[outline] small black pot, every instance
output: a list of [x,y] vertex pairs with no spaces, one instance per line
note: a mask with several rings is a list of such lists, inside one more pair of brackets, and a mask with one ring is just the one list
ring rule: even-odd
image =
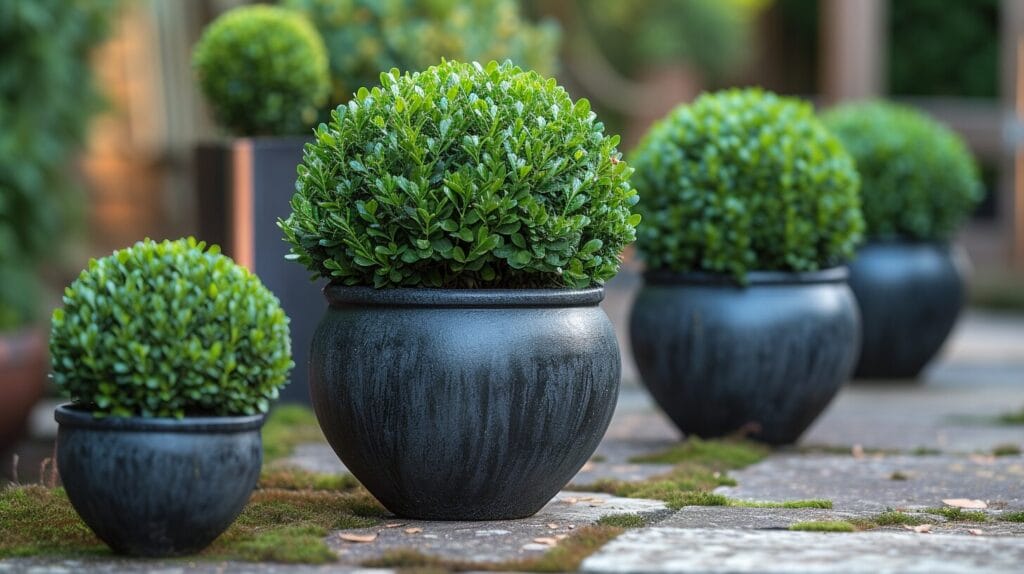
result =
[[612,323],[598,306],[604,290],[496,290],[378,289],[330,285],[324,291],[330,305],[314,337],[310,363],[310,383],[314,409],[327,439],[352,473],[394,514],[407,518],[450,520],[486,520],[519,518],[533,515],[567,484],[593,453],[608,426],[617,400],[621,363]]
[[262,461],[261,427],[264,415],[247,416],[173,419],[161,418],[95,418],[91,412],[65,405],[57,408],[55,414],[59,427],[57,442],[57,461],[59,473],[72,505],[87,525],[116,552],[135,556],[160,557],[187,555],[203,549],[232,524],[246,503],[258,480]]
[[850,374],[856,357],[859,335],[857,310],[844,267],[810,273],[748,272],[748,285],[741,287],[725,276],[696,273],[682,274],[648,273],[634,304],[630,324],[633,353],[642,378],[656,400],[684,434],[710,438],[741,431],[752,438],[771,444],[793,444],[828,404]]
[[863,326],[863,338],[860,357],[854,375],[857,379],[914,379],[939,351],[951,331],[964,304],[965,290],[960,268],[961,262],[946,244],[892,241],[870,243],[861,248],[856,259],[850,264],[850,283],[860,308]]

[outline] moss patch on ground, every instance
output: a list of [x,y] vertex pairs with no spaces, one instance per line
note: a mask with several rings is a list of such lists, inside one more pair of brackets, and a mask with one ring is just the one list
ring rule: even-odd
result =
[[1000,521],[1020,523],[1024,523],[1024,511],[1018,511],[1014,512],[1003,513],[997,517]]
[[687,462],[706,466],[718,470],[727,470],[743,468],[761,461],[769,454],[770,449],[763,445],[745,440],[704,440],[694,437],[661,452],[633,457],[629,462],[640,463],[659,463],[674,464]]
[[[335,488],[324,488],[330,482],[318,475],[293,470],[293,474],[275,474],[270,482],[274,488],[263,487],[255,491],[235,523],[195,559],[319,563],[330,562],[337,559],[323,540],[329,530],[368,527],[379,523],[386,511],[371,495],[350,477],[334,483]],[[0,538],[0,557],[48,555],[53,556],[76,556],[86,554],[106,554],[111,553],[78,517],[62,489],[37,486],[13,486],[0,490],[0,521],[5,535]],[[291,482],[287,480],[288,475],[296,479]]]
[[947,521],[956,522],[988,522],[988,517],[984,512],[978,511],[966,510],[956,507],[937,507],[933,508],[927,508],[921,512],[937,515],[944,517]]
[[825,521],[808,521],[795,523],[789,527],[789,530],[794,531],[825,532],[855,532],[857,529],[853,523],[843,520],[827,520]]
[[361,485],[351,474],[327,474],[315,473],[292,467],[263,468],[259,481],[259,489],[312,490],[343,491],[356,489]]
[[833,504],[831,500],[819,499],[795,500],[776,502],[746,501],[741,500],[729,499],[729,506],[752,508],[767,508],[771,509],[776,508],[795,509],[802,508],[825,509],[833,509]]
[[270,414],[262,430],[264,457],[264,462],[269,462],[291,455],[297,445],[307,443],[326,442],[315,415],[310,408],[298,405],[283,405],[274,409]]
[[547,572],[571,572],[577,570],[584,559],[623,532],[623,528],[607,525],[598,525],[579,528],[569,537],[541,556],[509,561],[489,563],[454,561],[428,555],[413,549],[398,549],[387,552],[379,558],[368,560],[361,565],[368,567],[405,569],[421,571],[494,571]]
[[625,513],[623,514],[616,514],[604,516],[597,521],[597,524],[603,526],[610,526],[627,529],[632,528],[639,528],[647,525],[647,520],[639,514]]
[[1003,424],[1016,425],[1024,425],[1024,408],[1019,409],[1021,410],[1006,413],[1000,416],[998,420]]
[[1019,445],[1008,443],[998,445],[993,448],[992,453],[995,456],[1015,456],[1023,453]]

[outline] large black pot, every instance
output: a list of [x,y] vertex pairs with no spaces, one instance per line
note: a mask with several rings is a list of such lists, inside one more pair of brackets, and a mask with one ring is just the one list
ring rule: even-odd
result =
[[924,367],[938,352],[951,331],[964,304],[965,288],[959,267],[961,262],[946,244],[892,241],[870,243],[861,248],[850,267],[850,284],[861,310],[863,338],[860,357],[854,375],[857,379],[911,379],[917,377]]
[[324,290],[330,306],[314,337],[310,363],[310,383],[314,409],[327,439],[352,473],[394,514],[412,519],[479,520],[520,518],[533,515],[569,481],[593,453],[608,426],[617,400],[621,365],[617,341],[611,323],[598,305],[604,290],[496,290],[376,289],[330,285]]
[[201,550],[228,528],[242,510],[258,480],[262,461],[261,427],[264,419],[263,415],[182,419],[94,417],[92,413],[66,405],[57,408],[55,414],[59,427],[57,442],[57,462],[60,476],[72,505],[87,525],[116,552],[138,556],[159,557],[187,555]]
[[856,357],[859,336],[857,308],[848,285],[846,268],[835,268],[814,273],[749,272],[747,285],[740,287],[727,277],[700,273],[678,274],[648,273],[634,304],[630,324],[633,353],[642,378],[659,405],[686,435],[717,437],[740,431],[769,444],[793,444],[828,404],[850,374]]

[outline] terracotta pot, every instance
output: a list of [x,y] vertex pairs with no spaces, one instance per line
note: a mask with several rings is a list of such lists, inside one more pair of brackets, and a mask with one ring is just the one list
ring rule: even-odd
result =
[[44,334],[40,329],[25,329],[11,333],[0,333],[0,451],[6,451],[21,437],[32,409],[44,392],[46,379],[46,343]]

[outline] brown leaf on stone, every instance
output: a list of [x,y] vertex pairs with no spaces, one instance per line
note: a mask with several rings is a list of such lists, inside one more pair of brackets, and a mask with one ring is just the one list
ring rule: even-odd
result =
[[981,500],[960,498],[958,499],[943,499],[942,502],[947,505],[953,507],[965,509],[979,510],[988,508],[987,503]]
[[554,530],[559,528],[559,525],[554,523],[549,523],[546,525],[548,529],[550,529]]
[[851,455],[855,458],[864,458],[865,454],[863,446],[859,444],[854,444],[851,450]]
[[932,529],[932,524],[922,524],[917,526],[913,526],[905,525],[906,529],[914,531],[916,533],[931,533]]
[[581,467],[579,472],[588,472],[594,469],[594,465],[592,462],[588,461]]
[[403,531],[408,534],[417,534],[423,532],[422,528],[414,527],[410,528],[407,528]]
[[375,541],[379,537],[377,533],[366,534],[364,535],[348,533],[342,533],[338,535],[340,539],[348,542],[359,543],[369,543]]
[[572,505],[577,503],[578,499],[574,497],[570,497],[562,500],[565,504],[567,504]]
[[396,528],[400,527],[405,526],[405,523],[392,523],[384,525],[384,528]]
[[560,541],[565,539],[569,537],[568,536],[567,534],[556,534],[555,537],[556,540]]
[[973,529],[968,529],[969,534],[977,536],[983,535],[984,531],[980,529],[979,529],[971,528]]
[[554,546],[557,545],[558,541],[556,538],[550,537],[539,537],[533,539],[533,542],[550,546]]

